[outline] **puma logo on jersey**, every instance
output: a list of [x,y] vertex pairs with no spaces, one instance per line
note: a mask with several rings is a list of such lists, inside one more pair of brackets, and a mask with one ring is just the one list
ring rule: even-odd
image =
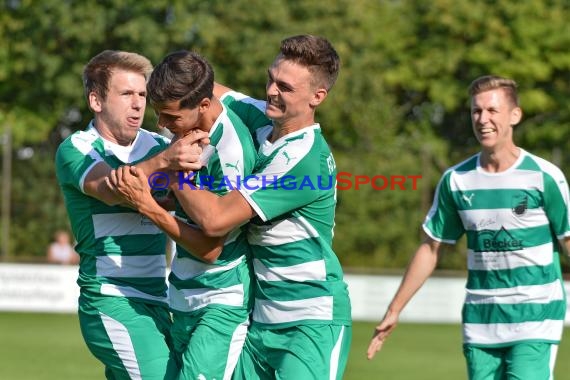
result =
[[287,160],[286,165],[288,165],[289,164],[291,160],[295,159],[297,157],[290,157],[286,151],[283,151],[283,154]]
[[463,200],[470,206],[468,207],[472,207],[472,200],[475,194],[476,193],[471,193],[470,197],[464,194],[462,196]]
[[240,171],[238,166],[239,162],[239,159],[235,164],[227,163],[225,163],[225,167],[231,168],[235,169],[239,174]]

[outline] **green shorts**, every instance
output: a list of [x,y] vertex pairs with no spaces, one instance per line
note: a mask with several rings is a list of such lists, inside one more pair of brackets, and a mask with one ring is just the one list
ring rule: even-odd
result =
[[170,359],[170,331],[171,321],[168,308],[164,306],[139,302],[120,297],[89,297],[82,294],[79,299],[79,306],[78,313],[81,331],[87,345],[92,354],[104,364],[106,379],[128,379],[161,380],[174,377],[178,371],[174,360]]
[[181,368],[180,374],[177,380],[190,380],[203,379],[230,380],[245,341],[249,324],[249,315],[246,310],[225,308],[206,307],[197,311],[190,313],[173,312],[173,325],[171,331],[171,335],[173,339],[173,354],[177,361],[177,366]]
[[301,379],[305,380],[342,379],[349,353],[352,334],[352,326],[332,325],[301,325],[284,329],[267,329],[261,328],[254,324],[250,329],[239,361],[236,367],[233,379],[237,380],[276,379]]
[[487,348],[475,347],[468,345],[464,345],[464,354],[467,362],[468,376],[469,380],[525,380],[529,379],[536,380],[548,380],[553,378],[553,372],[558,346],[556,344],[537,342],[531,342],[529,343],[520,343],[505,347],[495,348]]

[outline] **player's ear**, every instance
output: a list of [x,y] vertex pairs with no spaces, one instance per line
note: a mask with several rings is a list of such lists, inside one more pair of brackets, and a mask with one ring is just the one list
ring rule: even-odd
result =
[[88,96],[88,103],[90,108],[95,112],[101,112],[102,108],[102,100],[99,95],[95,92],[91,91]]
[[518,124],[521,121],[522,117],[522,109],[519,107],[515,107],[511,110],[510,119],[510,125],[514,126]]
[[327,95],[328,95],[328,91],[323,87],[319,88],[317,88],[313,93],[312,100],[311,98],[310,104],[312,107],[316,107],[323,102]]
[[207,98],[204,98],[200,101],[199,106],[199,112],[202,113],[206,112],[209,108],[211,104],[211,99]]

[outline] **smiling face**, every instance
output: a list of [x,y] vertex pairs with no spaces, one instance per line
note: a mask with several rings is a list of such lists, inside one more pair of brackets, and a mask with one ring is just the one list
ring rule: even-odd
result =
[[146,80],[144,75],[134,72],[117,69],[113,71],[109,81],[107,94],[105,99],[94,92],[89,93],[89,103],[96,116],[96,126],[101,136],[110,141],[122,145],[130,145],[135,138],[142,124],[146,105]]
[[266,114],[268,118],[272,119],[276,126],[293,130],[299,129],[310,125],[314,123],[314,116],[315,108],[323,101],[327,94],[326,88],[315,88],[312,83],[312,75],[307,67],[278,56],[272,65],[268,70],[268,78],[266,87],[267,99]]
[[483,150],[496,152],[504,148],[509,149],[514,146],[513,135],[513,127],[520,122],[522,115],[521,109],[515,105],[502,88],[498,88],[481,92],[471,97],[471,117],[473,130],[476,137],[480,143]]

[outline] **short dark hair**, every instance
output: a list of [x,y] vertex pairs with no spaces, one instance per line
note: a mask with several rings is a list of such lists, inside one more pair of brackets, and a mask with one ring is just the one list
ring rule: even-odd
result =
[[150,100],[153,105],[158,105],[172,101],[180,101],[180,108],[194,108],[205,98],[211,99],[213,97],[214,77],[214,73],[212,68],[208,61],[197,53],[184,50],[168,54],[154,69],[148,83],[147,88]]
[[340,59],[336,51],[330,42],[326,39],[322,37],[311,35],[297,35],[285,39],[281,41],[280,52],[282,57],[307,67],[310,72],[314,75],[313,85],[325,87],[329,91],[333,86],[338,76],[340,68]]
[[469,95],[472,97],[482,92],[488,91],[496,89],[503,89],[507,97],[510,101],[514,107],[519,107],[519,101],[517,91],[518,84],[514,80],[498,76],[490,75],[486,75],[478,78],[473,81],[470,85],[468,89]]

